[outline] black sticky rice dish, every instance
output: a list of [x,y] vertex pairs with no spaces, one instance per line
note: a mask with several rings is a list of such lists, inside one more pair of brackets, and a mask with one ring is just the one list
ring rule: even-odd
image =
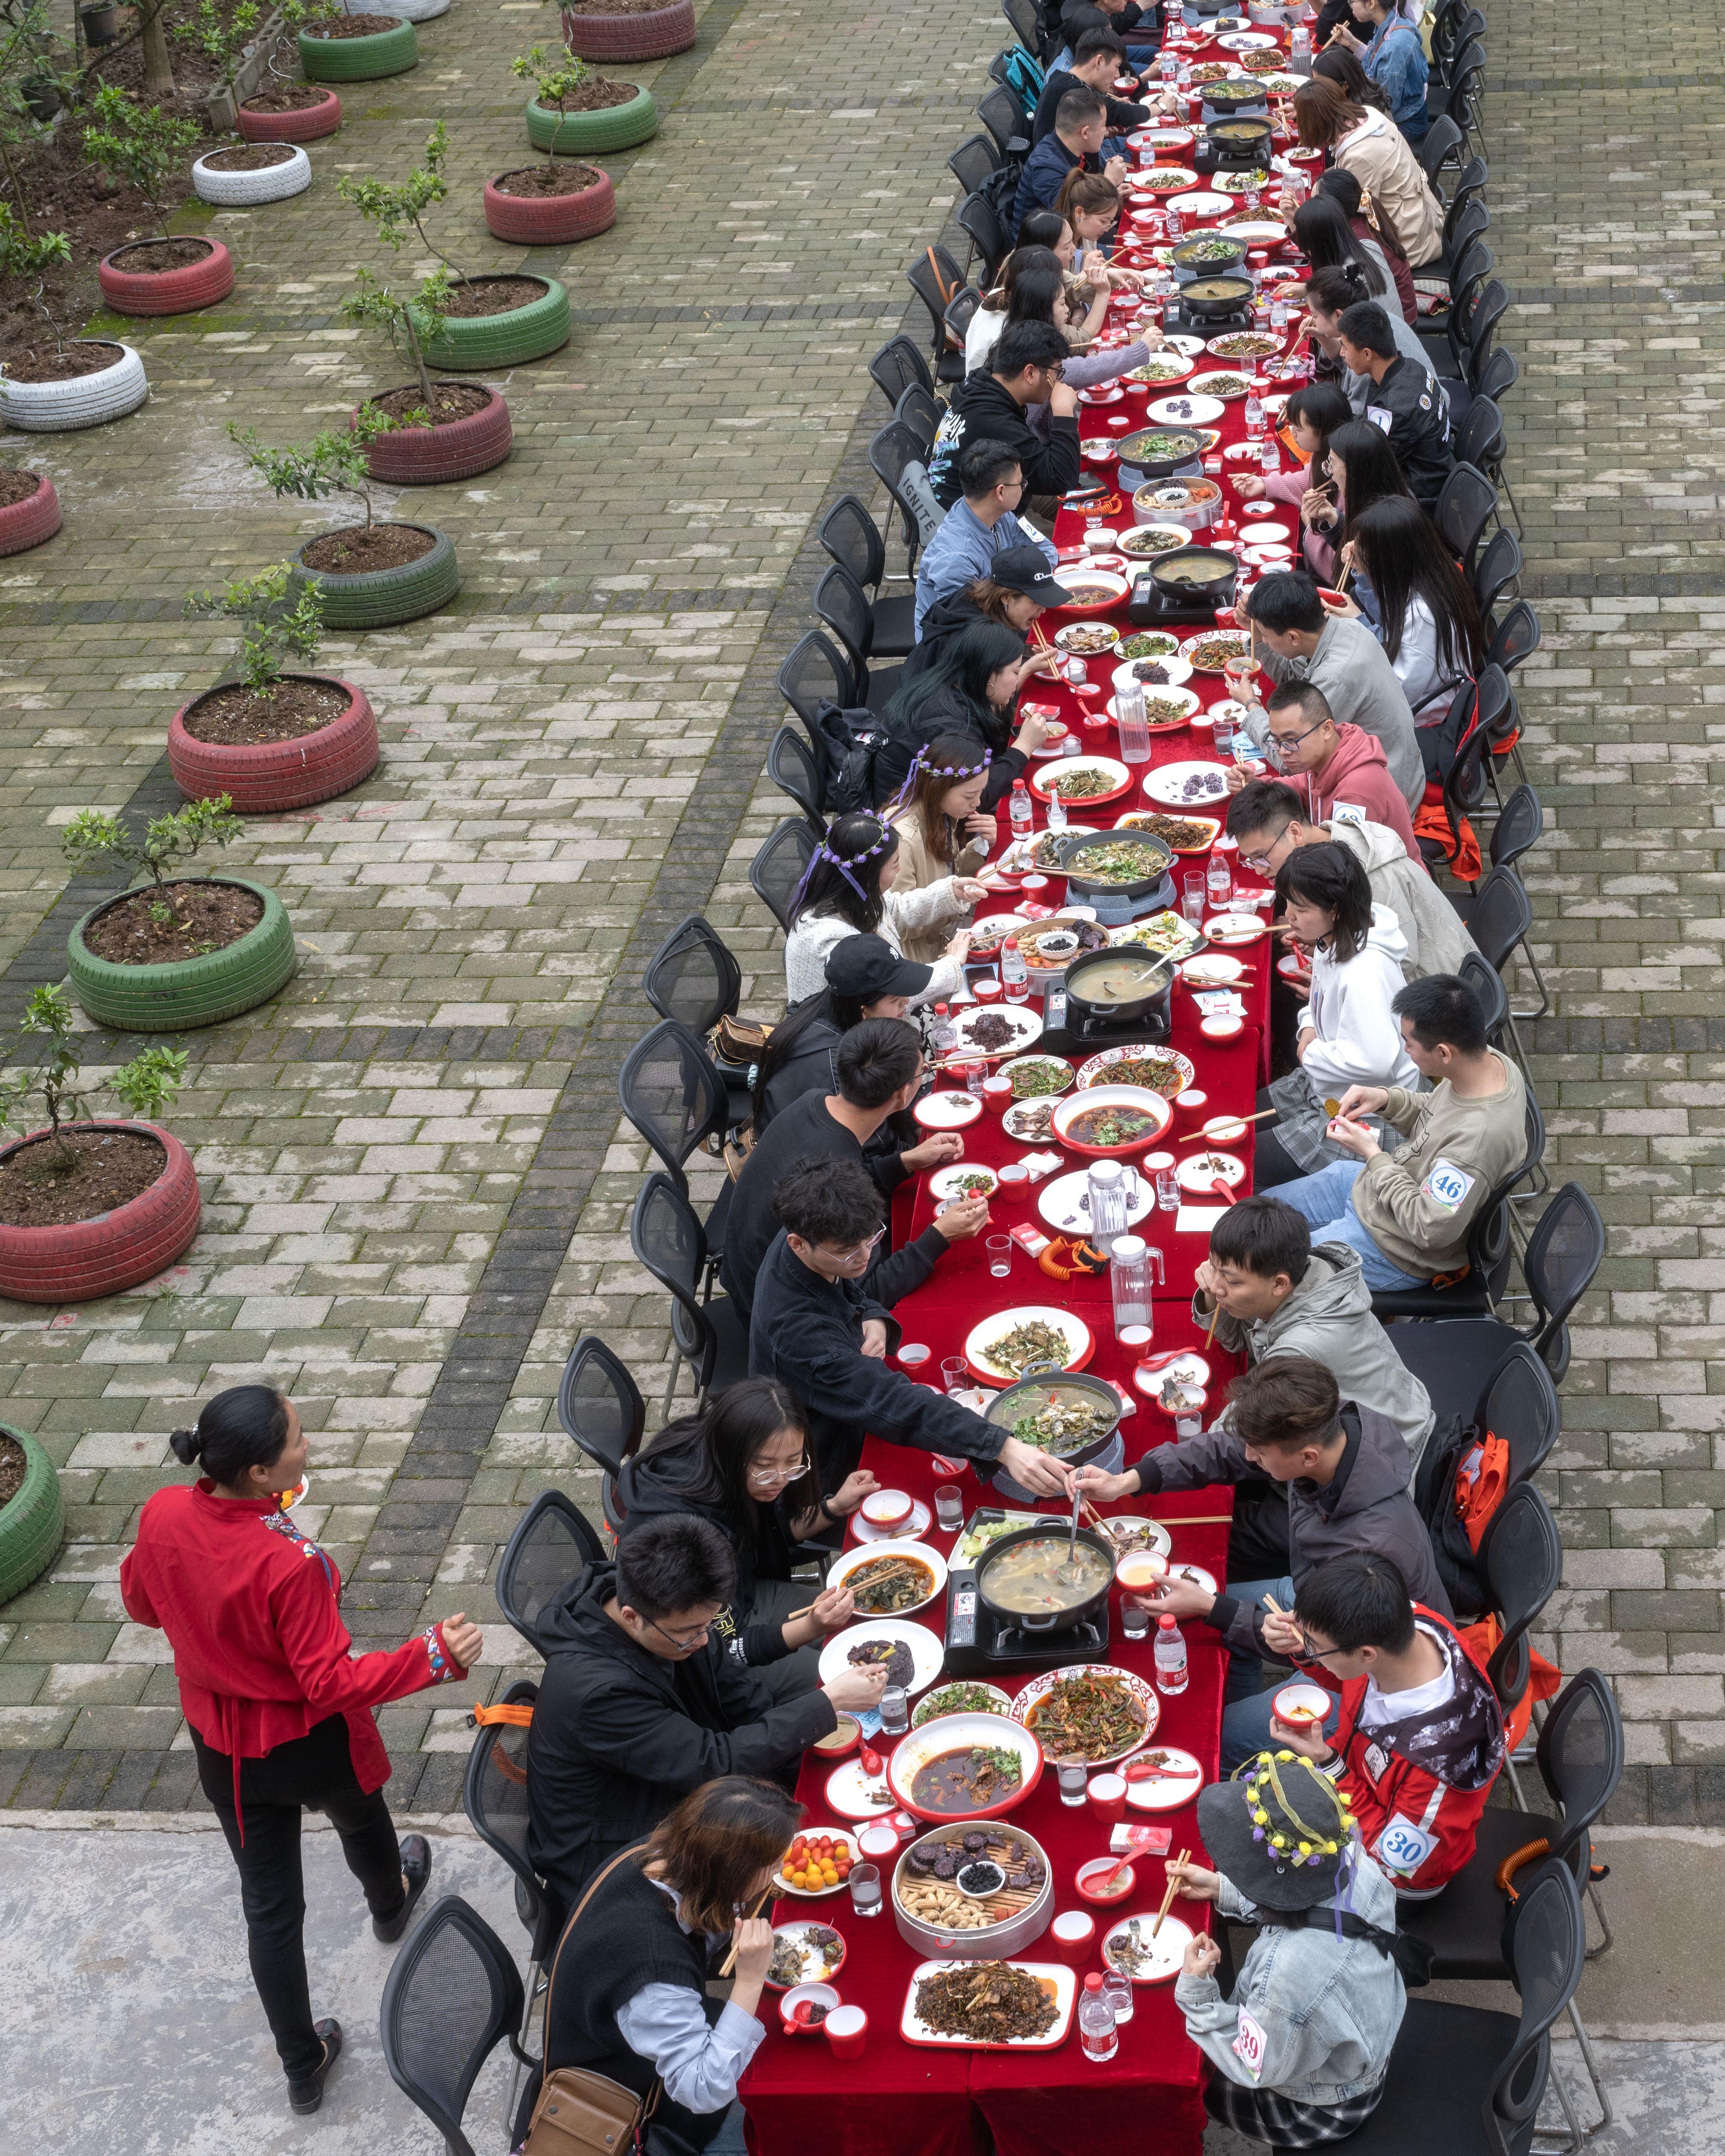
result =
[[906,1643],[878,1638],[862,1641],[849,1650],[847,1660],[854,1666],[866,1667],[886,1663],[888,1685],[907,1688],[913,1679],[915,1665],[911,1650]]

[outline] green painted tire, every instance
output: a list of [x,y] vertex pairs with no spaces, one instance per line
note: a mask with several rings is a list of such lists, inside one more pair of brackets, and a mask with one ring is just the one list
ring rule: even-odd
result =
[[657,131],[660,115],[651,91],[641,88],[635,97],[624,104],[593,111],[558,115],[547,110],[534,98],[525,107],[530,141],[539,151],[550,151],[554,145],[559,153],[602,152],[632,147],[649,139]]
[[429,554],[400,567],[359,574],[343,574],[310,569],[296,556],[290,583],[295,592],[308,583],[316,584],[321,594],[323,623],[331,629],[362,629],[393,624],[434,612],[448,603],[459,588],[459,572],[453,544],[446,534],[429,524],[391,520],[431,534],[436,542]]
[[376,80],[407,71],[416,65],[419,58],[414,25],[411,21],[400,21],[390,30],[362,37],[346,38],[316,38],[301,30],[297,38],[297,50],[303,72],[309,81],[340,83]]
[[550,354],[568,341],[572,331],[567,289],[557,280],[529,272],[548,287],[543,297],[526,305],[487,317],[466,318],[446,317],[442,331],[435,338],[420,338],[425,358],[438,368],[470,373],[524,363]]
[[18,1444],[26,1455],[25,1477],[16,1493],[0,1509],[0,1605],[9,1602],[34,1582],[49,1567],[58,1552],[64,1532],[64,1500],[54,1466],[34,1438],[11,1426],[0,1424],[0,1431]]
[[297,959],[290,919],[275,891],[238,875],[223,875],[210,880],[251,891],[264,903],[263,916],[247,934],[221,950],[187,960],[141,966],[122,965],[95,955],[85,942],[85,932],[96,917],[120,901],[105,900],[80,919],[68,939],[69,968],[74,995],[86,1014],[99,1023],[131,1033],[179,1030],[211,1024],[252,1009],[275,994],[295,973]]

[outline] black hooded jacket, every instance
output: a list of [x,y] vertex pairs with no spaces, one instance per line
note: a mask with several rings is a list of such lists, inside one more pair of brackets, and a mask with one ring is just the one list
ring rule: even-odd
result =
[[605,1610],[614,1594],[615,1567],[589,1564],[539,1616],[539,1626],[552,1640],[531,1725],[528,1746],[529,1858],[567,1914],[592,1874],[616,1851],[642,1838],[692,1789],[729,1773],[762,1778],[797,1762],[806,1748],[837,1727],[836,1713],[821,1691],[776,1706],[761,1680],[732,1656],[715,1630],[703,1650],[679,1663],[646,1652]]
[[958,469],[963,451],[974,441],[998,441],[1019,456],[1027,495],[1061,495],[1076,485],[1081,470],[1076,415],[1051,415],[1047,440],[1033,430],[1024,417],[1024,409],[984,363],[971,371],[952,392],[947,412],[938,427],[927,467],[929,480],[941,509],[949,511],[963,493]]
[[724,1535],[736,1559],[737,1577],[732,1600],[716,1621],[715,1630],[736,1660],[754,1667],[779,1660],[790,1651],[784,1644],[782,1623],[751,1624],[747,1620],[758,1580],[789,1581],[795,1561],[793,1540],[785,1520],[783,1500],[771,1506],[748,1501],[754,1531],[720,1504],[694,1502],[674,1471],[684,1463],[650,1448],[625,1461],[614,1492],[622,1539],[651,1520],[674,1514],[690,1514],[706,1520]]
[[[872,769],[875,807],[886,805],[898,793],[918,751],[948,733],[967,736],[990,749],[991,757],[979,809],[992,812],[1028,767],[1028,757],[1010,746],[1014,716],[965,696],[955,684],[950,684],[913,718],[905,718],[899,711],[900,696],[896,692],[883,715],[887,738],[876,752]],[[925,618],[924,640],[912,652],[925,649],[929,634],[948,636],[983,616],[961,593],[936,603]],[[949,630],[938,620],[946,612],[961,607],[968,609]]]

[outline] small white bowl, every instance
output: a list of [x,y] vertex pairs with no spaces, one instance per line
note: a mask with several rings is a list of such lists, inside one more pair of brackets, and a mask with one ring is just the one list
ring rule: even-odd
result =
[[898,1527],[911,1518],[914,1507],[914,1501],[909,1493],[895,1489],[885,1489],[872,1492],[863,1500],[860,1508],[863,1517],[874,1525],[889,1528]]
[[1219,1043],[1230,1042],[1238,1038],[1244,1029],[1244,1021],[1237,1017],[1208,1017],[1201,1022],[1200,1031],[1206,1039]]

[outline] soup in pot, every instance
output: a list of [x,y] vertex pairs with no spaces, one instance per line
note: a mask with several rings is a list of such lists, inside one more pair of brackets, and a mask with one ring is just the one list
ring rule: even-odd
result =
[[1168,983],[1167,969],[1159,963],[1124,957],[1115,963],[1100,963],[1086,969],[1076,990],[1083,1001],[1096,1004],[1119,1004],[1137,1001],[1158,993]]
[[1077,1578],[1070,1583],[1058,1577],[1068,1562],[1068,1538],[1043,1536],[1006,1550],[987,1568],[986,1599],[997,1608],[1015,1614],[1043,1614],[1077,1607],[1106,1586],[1112,1574],[1109,1561],[1087,1543],[1080,1542],[1071,1549],[1071,1562]]

